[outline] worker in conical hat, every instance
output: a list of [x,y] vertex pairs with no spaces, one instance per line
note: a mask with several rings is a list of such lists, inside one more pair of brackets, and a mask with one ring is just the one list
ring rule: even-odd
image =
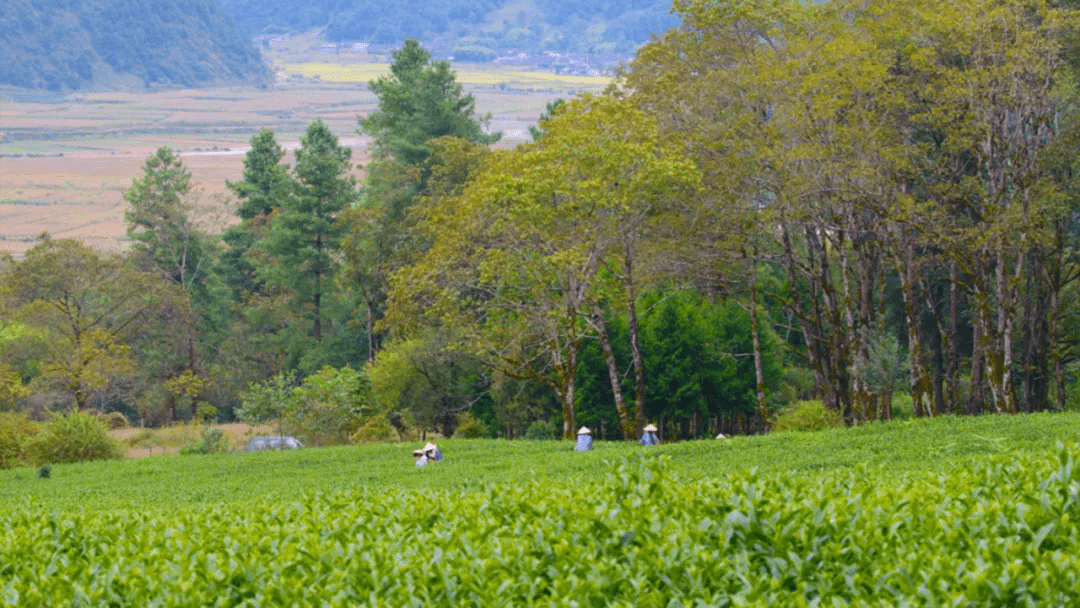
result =
[[650,424],[645,426],[643,430],[644,432],[642,437],[639,441],[639,444],[643,446],[658,445],[659,441],[656,433],[658,428],[654,425]]
[[423,451],[426,457],[429,462],[441,462],[443,459],[442,451],[437,448],[435,444],[429,442],[424,446]]
[[593,439],[591,435],[591,431],[586,427],[583,426],[577,433],[577,441],[574,448],[575,451],[588,451],[592,449],[593,445]]
[[419,449],[412,452],[415,460],[415,466],[420,467],[425,466],[428,462],[426,455],[422,449]]

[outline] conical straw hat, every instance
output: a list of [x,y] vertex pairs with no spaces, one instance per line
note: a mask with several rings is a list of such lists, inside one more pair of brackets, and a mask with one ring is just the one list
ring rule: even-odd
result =
[[578,435],[585,434],[591,434],[591,432],[588,428],[583,426],[577,433]]
[[647,432],[657,432],[657,429],[658,430],[656,426],[652,424],[648,424],[650,425],[645,426],[643,430]]

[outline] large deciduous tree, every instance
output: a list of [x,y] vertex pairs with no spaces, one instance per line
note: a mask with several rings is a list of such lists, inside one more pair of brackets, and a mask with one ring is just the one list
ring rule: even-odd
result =
[[[614,99],[590,98],[572,103],[552,122],[542,140],[518,150],[492,153],[480,171],[459,196],[443,198],[424,213],[423,235],[433,240],[431,248],[414,265],[395,276],[391,295],[392,325],[406,329],[418,318],[440,325],[451,325],[472,350],[509,377],[542,381],[552,389],[562,406],[564,438],[575,432],[575,380],[582,341],[601,327],[602,316],[595,313],[601,297],[623,298],[622,290],[611,291],[599,275],[605,264],[621,270],[637,256],[632,240],[653,216],[661,216],[671,201],[692,194],[697,174],[688,163],[666,153],[646,115]],[[633,436],[634,423],[624,405],[617,401],[623,436]],[[619,395],[616,372],[611,385]]]
[[39,343],[44,375],[57,379],[70,393],[77,408],[86,409],[92,394],[117,377],[131,373],[135,366],[127,341],[154,320],[154,313],[169,299],[176,299],[176,293],[170,295],[170,286],[158,274],[133,270],[121,256],[103,255],[76,241],[48,239],[26,252],[25,258],[7,269],[3,278],[10,287],[17,318],[33,331],[33,336]]

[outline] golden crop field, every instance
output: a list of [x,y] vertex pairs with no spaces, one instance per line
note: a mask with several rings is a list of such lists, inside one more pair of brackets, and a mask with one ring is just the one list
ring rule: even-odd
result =
[[[579,76],[530,71],[513,68],[500,68],[477,64],[454,65],[458,81],[466,85],[504,85],[508,88],[537,89],[550,89],[554,92],[569,89],[598,92],[611,83],[611,78],[604,76]],[[297,74],[330,82],[365,83],[389,73],[389,65],[380,63],[330,62],[306,62],[295,64],[282,64],[277,67],[288,74]]]

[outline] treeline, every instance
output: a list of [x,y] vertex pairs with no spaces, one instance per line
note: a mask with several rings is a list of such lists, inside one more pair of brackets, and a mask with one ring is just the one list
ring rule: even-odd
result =
[[269,77],[269,71],[251,41],[238,33],[230,15],[213,0],[174,0],[167,2],[143,0],[98,0],[79,2],[71,0],[13,0],[0,5],[0,84],[22,87],[64,91],[117,82],[140,82],[146,86],[163,85],[188,87],[225,82],[262,83]]
[[478,60],[490,60],[498,49],[509,48],[538,52],[544,50],[581,52],[630,53],[654,35],[678,24],[678,19],[670,14],[670,2],[645,0],[629,3],[605,0],[582,2],[551,2],[533,7],[525,5],[516,10],[504,0],[467,1],[457,0],[414,0],[392,3],[358,0],[343,3],[325,0],[303,3],[292,0],[273,0],[269,2],[254,2],[250,0],[223,0],[221,5],[232,14],[239,28],[246,34],[299,32],[324,27],[327,40],[359,40],[376,44],[399,45],[408,37],[444,41],[449,49],[459,49],[467,53],[482,48],[487,54]]
[[695,5],[681,7],[682,26],[646,46],[607,94],[551,104],[531,144],[501,150],[448,68],[411,40],[395,54],[391,74],[370,83],[380,107],[358,124],[374,143],[361,185],[352,177],[351,154],[319,120],[310,126],[291,165],[270,131],[254,135],[242,180],[233,184],[239,221],[218,240],[194,216],[189,174],[168,148],[158,151],[126,196],[133,250],[124,257],[104,257],[72,241],[46,241],[4,268],[4,403],[25,409],[73,402],[80,408],[119,409],[153,423],[190,418],[207,405],[221,416],[278,422],[317,442],[377,440],[432,429],[445,435],[570,436],[583,424],[606,438],[636,438],[647,421],[657,423],[665,439],[768,430],[794,403],[812,398],[852,425],[908,415],[1009,413],[1070,407],[1078,323],[1072,311],[1077,292],[1073,63],[1075,13],[1070,9],[1001,0],[958,6],[933,0],[913,4],[803,3]]

